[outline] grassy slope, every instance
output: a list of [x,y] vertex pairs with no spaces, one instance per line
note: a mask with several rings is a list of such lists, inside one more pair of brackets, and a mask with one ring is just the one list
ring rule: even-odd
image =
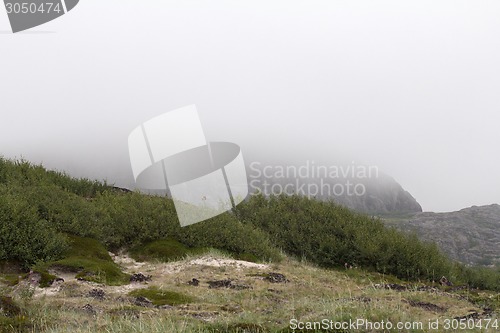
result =
[[[35,332],[83,332],[173,332],[288,332],[289,320],[314,321],[325,319],[337,321],[364,318],[371,321],[412,322],[427,323],[431,320],[445,320],[475,312],[482,313],[485,306],[500,305],[500,295],[490,292],[469,290],[453,292],[440,288],[429,291],[416,291],[420,283],[410,284],[414,287],[404,292],[378,288],[377,283],[406,283],[392,277],[357,269],[347,270],[329,270],[289,258],[262,269],[252,267],[242,268],[230,264],[220,267],[201,266],[193,263],[193,257],[180,262],[166,263],[149,263],[140,269],[154,278],[151,283],[134,286],[135,291],[128,292],[120,287],[101,287],[106,293],[104,301],[87,296],[88,292],[96,286],[83,283],[68,283],[63,286],[62,291],[50,296],[22,296],[20,289],[14,299],[21,305],[25,325]],[[234,284],[245,285],[252,288],[239,290],[223,288],[215,289],[208,288],[208,281],[230,278]],[[157,305],[172,304],[165,309],[154,307],[141,307],[133,304],[135,296],[147,296]],[[272,283],[261,278],[266,272],[278,272],[286,276],[288,283]],[[193,278],[200,280],[200,285],[195,287],[187,284]],[[95,314],[84,309],[85,304],[91,304]],[[439,332],[454,332],[442,328]],[[498,312],[491,317],[498,320]],[[429,330],[413,330],[413,332],[425,332]],[[495,332],[495,330],[483,330],[483,332]],[[228,259],[216,255],[221,260]]]
[[62,259],[68,246],[66,234],[96,239],[110,250],[135,247],[156,240],[168,238],[174,239],[188,247],[214,247],[242,256],[253,256],[262,260],[279,260],[280,252],[273,247],[265,233],[251,226],[242,224],[231,214],[223,214],[204,223],[183,228],[179,225],[172,200],[142,195],[138,193],[122,193],[105,184],[88,180],[76,180],[60,173],[48,172],[40,166],[33,166],[26,162],[13,162],[0,159],[0,260],[19,261],[27,268],[39,261],[52,261]]
[[60,173],[46,171],[42,166],[34,166],[26,162],[16,162],[0,159],[0,261],[4,260],[20,262],[27,268],[40,261],[51,262],[63,259],[69,245],[66,234],[95,239],[105,246],[107,250],[126,248],[137,249],[149,244],[142,250],[157,251],[163,246],[151,242],[167,239],[173,240],[190,249],[205,248],[216,248],[233,254],[238,257],[256,260],[279,260],[282,251],[299,258],[303,258],[325,267],[343,267],[345,263],[410,280],[435,280],[444,275],[456,282],[463,283],[476,287],[500,290],[500,273],[491,271],[471,269],[455,264],[440,252],[435,244],[419,241],[417,237],[388,228],[380,221],[331,203],[318,201],[296,196],[284,196],[267,198],[256,196],[238,206],[237,211],[225,213],[207,221],[183,228],[179,226],[172,201],[161,197],[147,196],[136,193],[123,193],[105,184],[89,180],[77,180]]
[[[31,324],[60,331],[94,331],[99,327],[109,327],[111,332],[126,331],[143,324],[146,331],[164,331],[164,325],[170,324],[174,331],[211,330],[199,320],[209,313],[218,312],[211,331],[229,331],[223,327],[256,324],[277,330],[292,318],[341,318],[365,316],[372,320],[387,318],[420,318],[419,310],[408,304],[414,301],[432,301],[447,309],[441,316],[461,315],[471,303],[447,294],[398,293],[373,288],[373,283],[382,279],[396,280],[390,274],[414,281],[438,278],[444,273],[458,282],[498,290],[500,278],[490,271],[478,271],[455,265],[443,256],[434,245],[422,243],[413,237],[384,228],[381,222],[334,205],[296,197],[263,198],[255,197],[240,206],[236,214],[227,213],[205,222],[185,228],[179,228],[172,202],[161,198],[118,192],[105,184],[87,180],[75,180],[62,174],[45,171],[42,167],[0,159],[0,261],[18,262],[25,267],[46,269],[54,265],[77,270],[87,279],[117,285],[125,282],[127,276],[111,262],[107,251],[122,248],[141,249],[134,254],[168,261],[201,248],[218,248],[234,256],[275,262],[273,269],[285,273],[292,282],[285,285],[269,285],[257,279],[255,274],[243,275],[223,267],[218,270],[205,270],[202,276],[207,279],[226,278],[228,274],[237,276],[239,280],[253,285],[253,289],[238,291],[188,287],[184,282],[198,275],[199,271],[155,282],[156,286],[168,296],[185,295],[195,304],[176,306],[174,310],[157,317],[158,309],[139,310],[117,303],[103,303],[96,322],[81,314],[82,298],[69,299],[63,296],[49,301],[30,300],[29,293],[19,290],[13,295],[25,304],[24,311]],[[303,258],[324,268],[299,263],[290,258],[280,265],[281,250],[296,258]],[[482,292],[476,298],[490,302],[498,300],[498,293]],[[344,262],[359,265],[359,270],[346,271],[341,268]],[[132,313],[132,319],[115,313]],[[453,302],[461,305],[454,309]],[[422,319],[430,315],[423,312]],[[24,326],[23,315],[19,319]],[[68,323],[62,318],[71,318]]]

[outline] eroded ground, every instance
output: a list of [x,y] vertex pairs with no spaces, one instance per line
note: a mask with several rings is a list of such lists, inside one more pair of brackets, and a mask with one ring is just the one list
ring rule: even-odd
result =
[[[486,305],[497,302],[500,295],[492,293],[428,286],[422,284],[410,285],[379,275],[351,269],[334,271],[322,269],[287,258],[279,264],[260,264],[232,259],[216,253],[169,263],[151,262],[137,262],[124,253],[111,254],[114,261],[127,273],[133,275],[136,282],[120,286],[111,286],[78,280],[75,274],[52,269],[51,273],[63,279],[46,288],[40,288],[28,277],[14,287],[4,289],[27,309],[32,331],[56,332],[248,332],[289,331],[290,320],[295,319],[303,322],[330,319],[336,321],[363,318],[373,321],[382,320],[394,322],[419,322],[426,323],[430,320],[459,318],[496,319],[499,314]],[[499,332],[494,329],[478,331]],[[431,330],[414,330],[420,332]]]

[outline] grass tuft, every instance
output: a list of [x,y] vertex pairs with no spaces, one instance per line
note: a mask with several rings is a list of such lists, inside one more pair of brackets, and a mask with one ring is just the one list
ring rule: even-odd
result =
[[151,287],[146,289],[141,289],[135,290],[129,293],[130,296],[137,297],[144,297],[150,300],[155,306],[170,305],[172,306],[177,305],[191,303],[195,302],[194,298],[190,296],[176,292],[168,291],[155,287]]
[[167,262],[179,260],[189,256],[194,256],[201,255],[208,251],[206,248],[188,247],[174,239],[168,238],[166,239],[153,241],[144,245],[134,247],[130,251],[131,257],[138,261],[145,261],[158,260],[162,262]]

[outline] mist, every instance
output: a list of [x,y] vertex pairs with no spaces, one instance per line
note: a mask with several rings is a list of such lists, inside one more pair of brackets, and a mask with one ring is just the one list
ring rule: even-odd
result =
[[133,187],[134,183],[128,155],[127,136],[134,128],[155,116],[186,105],[196,104],[208,141],[228,141],[240,144],[244,156],[284,163],[311,160],[331,162],[350,161],[371,165],[394,178],[413,195],[426,211],[451,211],[474,205],[500,203],[499,143],[500,75],[500,3],[496,1],[348,1],[180,1],[82,0],[74,10],[57,20],[23,33],[11,34],[6,12],[0,11],[0,155],[9,158],[24,158],[52,169],[64,170],[74,176],[103,179],[118,186]]

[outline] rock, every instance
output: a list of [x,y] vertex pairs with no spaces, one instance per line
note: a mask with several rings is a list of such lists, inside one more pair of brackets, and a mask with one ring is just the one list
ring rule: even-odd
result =
[[468,286],[466,285],[462,285],[460,286],[456,286],[448,290],[449,292],[453,292],[465,290],[472,289]]
[[233,284],[228,288],[236,290],[241,290],[250,289],[253,287],[246,285],[242,285],[234,284],[233,286]]
[[399,291],[404,291],[408,290],[408,287],[403,285],[397,284],[386,284],[385,287],[385,289],[387,289]]
[[415,291],[424,291],[432,293],[433,292],[438,292],[439,290],[435,287],[424,285],[425,286],[420,286],[416,287]]
[[126,296],[120,295],[115,298],[116,301],[122,303],[129,303],[131,302],[131,298]]
[[495,311],[491,308],[487,307],[483,309],[483,311],[482,316],[488,318],[493,316],[494,312]]
[[445,312],[447,309],[437,305],[431,303],[425,302],[420,302],[409,300],[403,300],[411,306],[413,307],[417,307],[422,308],[429,311],[436,312]]
[[[500,228],[498,227],[500,219],[500,205],[494,204],[492,205],[466,208],[455,212],[437,213],[428,212],[415,214],[404,218],[398,219],[397,223],[387,220],[388,224],[402,230],[410,230],[415,231],[420,238],[428,241],[435,242],[440,248],[444,252],[453,259],[464,264],[474,266],[488,266],[493,267],[500,264]],[[476,247],[470,244],[478,244]]]
[[95,310],[91,304],[87,304],[81,308],[87,313],[91,315],[94,315],[94,317],[97,313],[97,311]]
[[230,288],[231,286],[232,281],[227,279],[225,280],[209,281],[208,284],[209,284],[209,288],[213,289],[220,288]]
[[76,278],[77,281],[84,282],[91,282],[88,280],[91,280],[94,276],[95,278],[95,274],[91,272],[84,272],[83,276],[80,276]]
[[188,281],[188,285],[194,286],[198,286],[200,282],[200,281],[195,278],[194,278],[190,281]]
[[454,319],[459,321],[463,320],[474,319],[479,319],[480,315],[478,312],[474,311],[474,312],[467,314],[468,315],[454,317]]
[[42,279],[42,275],[40,273],[36,272],[30,271],[27,278],[28,279],[28,283],[32,285],[37,286],[39,285]]
[[265,280],[272,283],[285,283],[289,282],[283,274],[277,273],[269,273],[265,276],[264,280]]
[[439,283],[443,286],[453,286],[453,284],[444,276],[443,275],[439,281]]
[[150,307],[153,305],[152,300],[151,302],[148,298],[141,296],[137,297],[136,297],[134,301],[134,305],[144,307]]
[[122,193],[131,193],[132,191],[128,189],[120,187],[114,186],[112,188],[115,192]]
[[[188,314],[194,318],[207,322],[209,322],[219,315],[219,312],[215,311],[213,312],[202,312],[190,313]],[[246,331],[237,331],[240,332],[248,332]]]
[[230,304],[221,306],[221,310],[227,312],[233,313],[237,313],[242,312],[241,308],[240,306],[236,304],[234,305],[228,305]]
[[373,300],[369,297],[359,296],[358,297],[354,297],[350,299],[353,301],[355,301],[363,303],[369,303]]
[[93,289],[89,291],[88,296],[100,300],[104,300],[105,296],[105,294],[104,290],[100,289]]
[[245,285],[232,284],[232,281],[228,279],[225,280],[211,281],[208,282],[209,286],[210,289],[225,288],[227,288],[236,290],[240,290],[249,289],[252,287]]
[[282,294],[283,292],[284,291],[273,289],[267,289],[268,292],[270,292],[278,294]]
[[385,289],[399,291],[404,291],[408,290],[408,287],[403,285],[395,284],[375,284],[374,287],[378,289]]
[[161,306],[156,306],[156,308],[166,310],[174,309],[174,307],[170,305],[159,305]]
[[488,307],[487,307],[485,308],[484,308],[482,313],[480,313],[474,310],[471,310],[469,314],[462,316],[460,316],[453,318],[459,321],[462,320],[466,320],[473,319],[475,320],[480,319],[491,318],[494,314],[494,310]]
[[151,275],[147,275],[147,276],[141,273],[135,273],[137,274],[133,274],[130,278],[130,282],[145,282],[153,280]]

